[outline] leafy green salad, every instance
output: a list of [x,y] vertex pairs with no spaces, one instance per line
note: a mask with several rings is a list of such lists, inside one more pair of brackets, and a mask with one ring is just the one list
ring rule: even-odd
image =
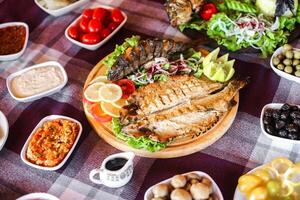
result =
[[215,5],[215,9],[205,10],[198,13],[194,12],[191,20],[178,26],[181,31],[188,29],[193,29],[201,31],[205,31],[208,37],[215,40],[220,45],[224,46],[231,51],[235,51],[244,48],[251,47],[260,50],[263,56],[265,57],[273,53],[276,47],[286,43],[292,30],[294,30],[297,23],[300,23],[300,9],[298,6],[298,0],[293,1],[293,0],[280,1],[272,0],[226,0],[222,1],[218,0],[210,0],[205,3],[211,6]]

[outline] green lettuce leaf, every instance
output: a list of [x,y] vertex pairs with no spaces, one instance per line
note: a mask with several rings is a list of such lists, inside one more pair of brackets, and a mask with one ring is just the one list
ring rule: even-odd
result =
[[150,152],[155,152],[163,149],[166,148],[167,144],[168,143],[163,143],[154,141],[149,138],[144,136],[137,138],[129,136],[122,132],[122,126],[120,123],[120,122],[119,118],[113,118],[112,121],[112,127],[113,131],[118,139],[120,139],[124,141],[130,146],[137,149],[144,149]]
[[133,36],[130,38],[126,38],[124,43],[120,45],[116,45],[115,50],[108,56],[103,60],[103,64],[107,66],[108,69],[110,69],[114,64],[119,56],[123,54],[128,47],[132,47],[137,46],[138,42],[139,42],[140,38],[139,36]]

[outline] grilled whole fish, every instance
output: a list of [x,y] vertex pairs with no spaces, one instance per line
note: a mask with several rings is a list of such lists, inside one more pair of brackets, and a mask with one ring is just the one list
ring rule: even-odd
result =
[[204,77],[198,80],[191,76],[183,75],[179,75],[169,79],[167,82],[155,82],[143,88],[138,89],[129,100],[129,105],[125,107],[125,111],[121,116],[121,122],[123,126],[122,131],[129,135],[137,137],[144,135],[148,136],[153,140],[162,142],[186,136],[196,136],[204,133],[211,129],[227,111],[229,111],[234,103],[233,98],[242,87],[246,86],[246,80],[233,80],[228,83],[220,83],[212,82]]
[[175,27],[181,24],[187,23],[188,22],[192,19],[192,15],[193,11],[196,12],[198,12],[203,4],[205,0],[167,0],[166,5],[165,3],[166,10],[170,20],[171,25]]
[[176,42],[170,39],[146,39],[144,40],[140,40],[136,47],[131,47],[127,48],[124,54],[118,57],[116,62],[114,66],[110,70],[108,74],[108,79],[114,81],[121,79],[134,72],[138,70],[139,67],[148,62],[152,60],[156,57],[163,57],[168,58],[174,54],[174,53],[181,52],[185,51],[189,46],[184,43],[180,42]]

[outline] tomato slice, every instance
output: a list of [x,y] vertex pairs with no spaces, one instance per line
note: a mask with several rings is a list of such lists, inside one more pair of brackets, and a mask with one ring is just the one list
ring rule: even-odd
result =
[[122,90],[122,99],[126,99],[130,97],[129,96],[135,91],[135,86],[133,82],[131,80],[127,79],[122,79],[116,82],[116,84],[120,86]]
[[101,108],[100,104],[96,103],[92,105],[91,104],[90,110],[89,110],[91,114],[94,118],[96,120],[102,123],[108,122],[112,120],[112,117],[111,116],[106,114]]

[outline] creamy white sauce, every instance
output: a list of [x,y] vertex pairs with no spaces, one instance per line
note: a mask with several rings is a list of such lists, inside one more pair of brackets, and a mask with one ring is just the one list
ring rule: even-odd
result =
[[30,70],[12,79],[11,88],[14,95],[21,98],[26,97],[32,96],[52,89],[60,85],[64,82],[64,78],[62,72],[60,68],[55,66],[44,66],[46,67],[41,67]]

